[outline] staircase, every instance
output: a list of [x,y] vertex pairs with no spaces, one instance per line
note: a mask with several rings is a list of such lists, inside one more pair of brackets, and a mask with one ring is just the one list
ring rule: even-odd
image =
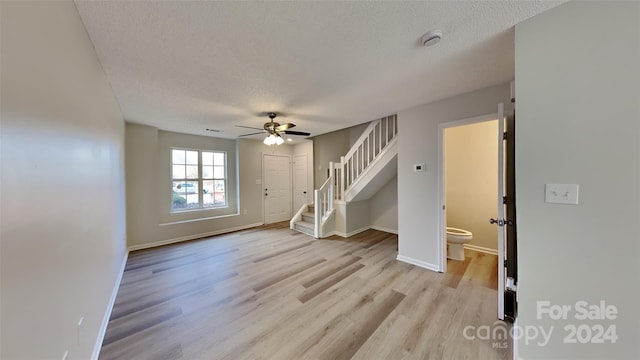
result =
[[[346,229],[339,229],[346,226],[349,203],[369,199],[397,173],[397,116],[393,115],[371,122],[346,155],[342,157],[339,163],[329,162],[329,177],[322,186],[314,191],[314,203],[302,206],[290,222],[290,228],[318,238],[322,238],[335,234],[347,234]],[[337,216],[341,221],[336,221]]]
[[315,208],[313,204],[308,204],[303,206],[301,210],[305,210],[299,215],[301,216],[300,220],[296,221],[294,225],[293,229],[311,236],[315,236],[314,230],[315,228]]

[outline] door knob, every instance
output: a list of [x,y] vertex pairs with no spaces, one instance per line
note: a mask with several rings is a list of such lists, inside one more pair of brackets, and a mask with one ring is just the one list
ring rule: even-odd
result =
[[499,220],[491,218],[490,220],[490,224],[496,224],[500,227],[506,225],[510,226],[513,225],[513,221],[504,219],[505,220]]

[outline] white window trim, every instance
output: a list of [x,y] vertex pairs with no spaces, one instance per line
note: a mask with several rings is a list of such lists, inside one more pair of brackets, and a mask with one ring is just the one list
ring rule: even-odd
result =
[[[204,149],[198,149],[183,147],[170,147],[169,165],[170,167],[169,173],[170,203],[169,207],[170,209],[169,214],[172,215],[196,212],[219,210],[229,208],[228,189],[228,155],[227,151]],[[202,157],[202,152],[220,153],[224,154],[224,178],[222,179],[224,182],[224,195],[225,201],[224,205],[204,207],[203,194],[201,190],[203,187],[203,181],[208,180],[222,180],[217,178],[207,179],[202,179],[203,166]],[[173,150],[196,151],[198,152],[198,179],[173,179]],[[198,187],[199,207],[195,208],[177,209],[173,209],[173,198],[174,194],[173,189],[173,181],[192,182],[198,182]]]

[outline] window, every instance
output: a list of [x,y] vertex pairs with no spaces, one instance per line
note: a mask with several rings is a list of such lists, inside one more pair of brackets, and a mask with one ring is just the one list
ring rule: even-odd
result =
[[227,206],[226,179],[226,153],[222,152],[198,150],[178,149],[173,148],[171,153],[172,173],[172,211],[180,211],[223,207]]

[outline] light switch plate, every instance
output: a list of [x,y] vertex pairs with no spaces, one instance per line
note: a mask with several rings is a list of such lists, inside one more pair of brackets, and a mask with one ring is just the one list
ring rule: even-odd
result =
[[578,196],[579,184],[546,184],[545,189],[545,202],[548,203],[566,204],[577,205],[578,203]]

